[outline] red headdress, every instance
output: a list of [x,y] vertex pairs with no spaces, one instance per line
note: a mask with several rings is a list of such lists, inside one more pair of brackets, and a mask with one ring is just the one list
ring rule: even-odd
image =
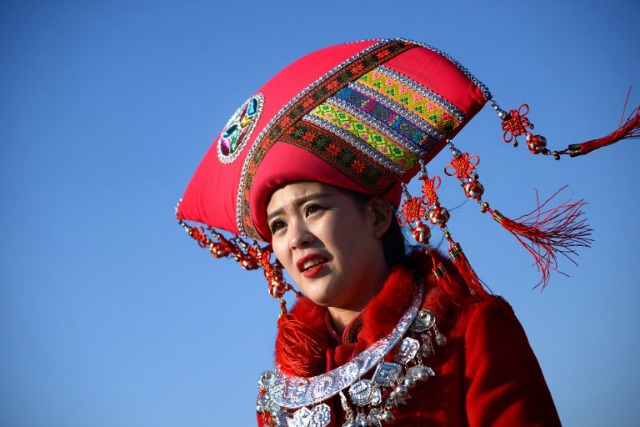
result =
[[[270,293],[279,299],[289,286],[282,281],[279,264],[272,262],[270,246],[260,247],[254,239],[268,241],[270,236],[266,222],[266,205],[273,190],[286,183],[298,181],[317,181],[361,192],[385,197],[398,207],[403,185],[441,150],[491,98],[489,90],[460,64],[445,54],[429,46],[401,39],[385,39],[342,44],[316,51],[294,62],[273,77],[236,111],[201,161],[177,209],[177,218],[188,233],[215,256],[232,256],[246,268],[262,267],[270,283]],[[555,265],[554,244],[573,252],[572,246],[589,243],[584,224],[577,219],[580,203],[549,211],[542,222],[523,224],[509,220],[483,203],[483,207],[519,238],[534,239],[528,247],[545,270]],[[418,201],[407,198],[400,217],[421,241],[427,244],[422,218],[444,227],[448,214],[432,194],[436,177],[430,179],[423,174],[425,194]],[[475,171],[476,157],[458,151],[451,145],[454,156],[450,171],[461,180],[467,196],[481,201],[482,190]],[[506,138],[525,134],[533,151],[548,154],[542,136],[530,134],[524,115],[515,110],[504,112],[492,101],[502,120]],[[463,254],[446,231],[454,260]],[[228,240],[214,229],[225,230],[237,236]],[[465,259],[460,267],[467,268],[469,281],[475,277]],[[638,127],[637,118],[627,136],[633,136]],[[207,227],[189,225],[186,221],[201,223]],[[537,212],[544,213],[544,203]]]

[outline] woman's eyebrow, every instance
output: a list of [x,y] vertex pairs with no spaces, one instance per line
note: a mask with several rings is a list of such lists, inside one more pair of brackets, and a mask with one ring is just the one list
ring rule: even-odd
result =
[[[332,195],[329,193],[312,193],[314,194],[306,195],[294,200],[292,203],[295,207],[298,207],[309,201],[322,199],[330,197]],[[271,219],[280,215],[284,212],[284,206],[272,212],[267,215],[267,222],[271,221]]]

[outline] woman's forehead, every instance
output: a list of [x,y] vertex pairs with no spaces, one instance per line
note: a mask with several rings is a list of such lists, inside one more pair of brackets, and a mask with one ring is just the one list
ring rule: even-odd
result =
[[267,215],[271,217],[273,212],[289,205],[298,205],[310,200],[315,200],[334,197],[346,197],[346,192],[332,185],[314,181],[301,181],[284,185],[275,190],[272,194],[267,205]]

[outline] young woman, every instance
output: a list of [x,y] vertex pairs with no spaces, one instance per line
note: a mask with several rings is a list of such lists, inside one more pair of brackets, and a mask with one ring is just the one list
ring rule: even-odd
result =
[[[397,242],[403,240],[390,204],[379,197],[368,197],[319,182],[302,181],[287,184],[273,191],[266,210],[274,253],[305,295],[281,323],[276,345],[276,367],[291,378],[310,378],[337,370],[392,333],[419,293],[419,315],[426,313],[435,326],[423,330],[410,326],[396,345],[381,358],[404,377],[384,387],[373,372],[362,377],[370,386],[356,392],[359,382],[355,381],[325,402],[330,411],[309,409],[310,424],[299,423],[293,425],[375,425],[394,420],[401,426],[439,425],[451,426],[551,426],[560,424],[553,402],[538,364],[521,327],[508,305],[498,297],[472,294],[454,273],[454,266],[446,266],[454,286],[444,290],[433,275],[433,259],[419,251],[409,256],[397,251]],[[262,407],[260,426],[273,424],[272,415]],[[412,347],[404,357],[397,356],[403,347]],[[411,367],[426,368],[411,376]]]
[[[446,171],[460,180],[466,196],[480,202],[483,209],[523,242],[528,238],[535,240],[529,248],[547,281],[547,271],[555,266],[555,244],[569,252],[590,242],[579,214],[580,203],[553,210],[553,214],[524,225],[508,219],[482,201],[483,188],[475,171],[477,157],[457,150],[451,140],[492,97],[488,89],[455,60],[428,46],[400,39],[364,41],[333,46],[305,56],[278,73],[236,111],[199,165],[176,212],[183,229],[216,257],[232,257],[247,269],[262,267],[272,296],[281,301],[274,370],[265,372],[259,381],[258,417],[259,425],[296,427],[355,426],[380,426],[394,421],[400,426],[552,426],[561,424],[542,374],[521,327],[508,304],[485,290],[446,226],[449,214],[437,198],[438,177],[429,178],[423,168],[447,144],[454,156]],[[607,138],[558,152],[550,152],[543,137],[532,134],[525,110],[504,111],[491,101],[502,120],[505,140],[526,136],[528,148],[535,153],[574,156],[637,131],[638,117]],[[283,280],[283,266],[303,293],[289,313],[282,297],[292,287]],[[443,229],[449,255],[445,257],[429,245],[429,225]],[[411,198],[404,186],[421,170],[422,195]],[[399,222],[408,227],[419,246],[408,255]],[[237,235],[226,239],[216,228]],[[263,247],[249,239],[270,243]]]

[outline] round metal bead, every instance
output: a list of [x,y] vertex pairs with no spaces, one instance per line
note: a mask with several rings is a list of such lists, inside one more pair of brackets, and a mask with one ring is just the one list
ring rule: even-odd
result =
[[382,421],[389,423],[391,423],[395,421],[395,417],[391,411],[386,411],[382,413],[381,420]]
[[421,346],[420,350],[420,354],[424,357],[428,357],[433,354],[433,350],[430,344],[425,344]]
[[445,346],[447,343],[447,337],[441,334],[437,334],[435,338],[435,341],[438,346]]
[[431,230],[423,224],[421,222],[420,224],[416,226],[412,233],[416,241],[420,243],[424,243],[428,242],[431,236]]
[[482,184],[476,180],[473,180],[468,182],[464,185],[464,189],[466,197],[471,198],[480,198],[484,192],[484,188]]
[[398,385],[395,390],[396,394],[400,397],[405,397],[408,393],[408,389],[406,386],[402,385]]
[[412,388],[414,387],[416,383],[414,379],[408,377],[404,379],[404,385],[410,388]]
[[229,253],[228,251],[221,247],[212,246],[210,250],[210,251],[214,257],[219,258],[227,256]]
[[275,280],[273,280],[270,284],[268,289],[270,294],[273,298],[282,298],[282,297],[286,292],[286,288],[284,284],[279,281]]
[[436,206],[428,211],[428,216],[431,223],[437,225],[443,226],[450,219],[450,215],[447,209],[441,206]]
[[258,268],[258,262],[255,260],[251,258],[245,258],[240,261],[242,267],[248,270],[253,270]]
[[423,367],[422,369],[416,370],[416,371],[415,375],[418,380],[423,381],[429,378],[429,375],[427,369]]
[[530,151],[535,154],[543,152],[547,152],[546,151],[547,142],[545,137],[541,135],[527,135],[527,144]]

